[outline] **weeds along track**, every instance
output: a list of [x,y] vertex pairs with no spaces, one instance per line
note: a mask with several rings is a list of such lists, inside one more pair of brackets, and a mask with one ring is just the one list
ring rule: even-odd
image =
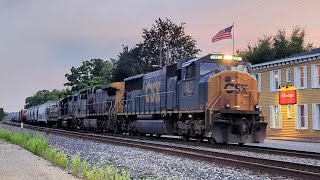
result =
[[[210,150],[197,149],[190,147],[184,147],[172,145],[168,145],[150,142],[144,142],[136,139],[113,136],[88,133],[85,133],[56,129],[26,125],[25,128],[37,130],[46,132],[56,134],[90,140],[106,143],[143,149],[188,158],[196,160],[218,163],[224,165],[245,168],[258,171],[290,177],[308,179],[320,179],[320,166],[315,166],[289,162],[266,159],[244,156],[218,152],[208,151]],[[248,147],[238,147],[238,150],[251,149],[256,152],[267,153],[264,151],[272,152],[275,154],[287,155],[292,156],[313,158],[314,159],[318,159],[320,155],[316,153],[303,152],[270,148],[258,148]],[[19,126],[18,124],[8,124],[10,125]],[[237,147],[229,146],[233,149]]]

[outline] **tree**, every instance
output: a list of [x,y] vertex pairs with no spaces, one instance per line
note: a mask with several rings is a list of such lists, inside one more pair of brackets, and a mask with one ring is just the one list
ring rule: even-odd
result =
[[65,74],[66,79],[67,78],[68,82],[63,85],[66,86],[71,87],[71,92],[75,92],[88,87],[104,84],[111,82],[112,73],[111,75],[111,73],[113,68],[114,60],[108,61],[104,61],[100,59],[92,59],[89,61],[83,61],[81,66],[77,68],[73,67],[70,69],[71,73],[69,74]]
[[5,113],[3,108],[0,108],[0,121],[2,121],[3,117],[4,119]]
[[[155,22],[150,29],[144,28],[142,38],[143,36],[143,41],[138,45],[141,49],[141,55],[142,60],[151,62],[155,64],[159,64],[164,65],[175,63],[179,59],[187,57],[191,57],[198,54],[201,50],[196,48],[196,41],[190,36],[185,34],[185,22],[178,25],[174,23],[168,19],[163,20],[159,18]],[[171,55],[171,59],[167,62],[165,61],[168,51],[169,50]]]
[[238,50],[237,53],[247,59],[253,64],[261,63],[283,58],[312,49],[313,45],[309,43],[305,46],[305,29],[301,28],[297,26],[293,30],[290,36],[286,36],[285,30],[278,30],[278,33],[274,36],[264,36],[258,39],[258,43],[253,46],[249,45],[247,49],[242,51]]
[[54,89],[53,91],[43,90],[39,91],[35,94],[32,96],[26,98],[25,103],[26,104],[25,107],[27,109],[31,107],[39,105],[47,102],[48,101],[56,101],[65,96],[71,93],[70,92],[69,90],[58,90]]
[[139,55],[140,55],[141,49],[137,46],[129,50],[128,46],[123,47],[123,52],[122,52],[118,55],[118,59],[115,63],[115,67],[113,71],[112,81],[116,82],[121,81],[128,77],[140,74],[151,71],[153,69],[150,63],[147,62],[142,60]]
[[[153,67],[152,65],[161,65],[161,66],[175,63],[178,60],[187,57],[191,57],[197,55],[201,50],[196,48],[196,41],[190,36],[185,34],[184,22],[179,25],[175,24],[169,19],[162,20],[160,18],[156,20],[154,25],[149,29],[144,28],[142,38],[143,36],[143,41],[137,44],[132,48],[130,49],[126,46],[124,46],[123,51],[118,56],[115,67],[113,71],[113,81],[121,81],[126,78],[132,76],[140,74],[145,73],[158,69]],[[171,58],[166,61],[168,52],[169,49],[170,54]]]

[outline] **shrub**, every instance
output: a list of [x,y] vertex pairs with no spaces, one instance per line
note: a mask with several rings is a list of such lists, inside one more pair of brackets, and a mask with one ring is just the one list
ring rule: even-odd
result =
[[72,159],[72,168],[73,174],[78,175],[80,171],[81,163],[80,156],[77,154],[73,156]]

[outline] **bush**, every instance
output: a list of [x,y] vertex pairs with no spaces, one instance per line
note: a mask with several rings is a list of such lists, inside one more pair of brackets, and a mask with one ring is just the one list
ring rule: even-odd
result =
[[76,156],[75,154],[72,158],[72,168],[73,174],[78,175],[80,171],[81,166],[81,162],[80,157],[78,154]]
[[84,177],[89,180],[130,180],[130,174],[125,171],[122,171],[120,172],[116,169],[109,166],[101,167],[99,168],[95,166],[91,169],[93,170],[88,171],[86,175]]

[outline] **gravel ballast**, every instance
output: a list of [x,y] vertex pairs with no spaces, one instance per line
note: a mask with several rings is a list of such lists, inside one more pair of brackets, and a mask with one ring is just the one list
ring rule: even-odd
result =
[[[240,168],[224,166],[218,164],[199,161],[174,156],[135,148],[119,146],[101,143],[80,139],[51,134],[47,135],[46,133],[36,132],[48,137],[50,146],[58,148],[68,154],[69,158],[73,155],[78,153],[82,159],[87,160],[91,166],[96,165],[100,167],[102,163],[110,165],[129,172],[133,179],[149,178],[152,179],[231,179],[284,179],[285,177],[271,175],[269,174],[264,174]],[[21,131],[34,133],[34,130],[24,129],[5,125],[1,125],[6,128],[15,131]]]

